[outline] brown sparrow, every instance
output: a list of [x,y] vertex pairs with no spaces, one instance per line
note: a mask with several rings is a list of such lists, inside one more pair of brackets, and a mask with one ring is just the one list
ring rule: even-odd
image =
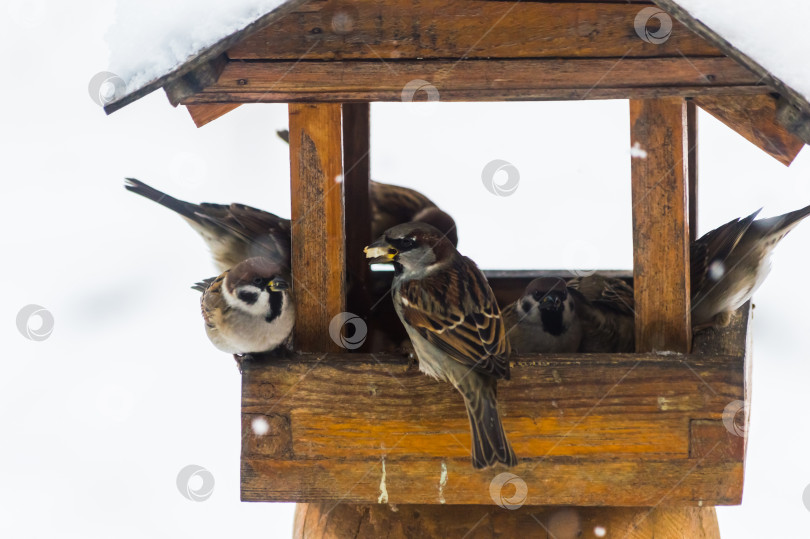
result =
[[511,466],[517,465],[517,458],[507,439],[498,413],[496,397],[497,379],[509,379],[509,343],[496,299],[485,277],[472,260],[461,255],[441,231],[425,223],[413,222],[398,225],[388,230],[365,250],[369,263],[391,263],[395,269],[391,292],[395,309],[409,336],[418,357],[420,370],[427,375],[453,385],[463,396],[472,432],[472,463],[475,468],[486,468],[499,462]]
[[245,260],[219,276],[202,281],[192,288],[202,291],[201,308],[208,338],[219,350],[239,356],[275,351],[280,348],[289,348],[295,317],[295,307],[290,288],[288,270],[268,258],[255,257]]
[[731,313],[747,302],[762,283],[770,270],[770,255],[779,241],[810,213],[810,206],[782,215],[764,219],[754,220],[761,209],[744,218],[733,220],[706,234],[690,245],[691,267],[691,316],[694,332],[709,327],[721,327],[729,324]]
[[562,353],[579,351],[583,335],[583,328],[576,310],[574,294],[570,294],[564,280],[557,278],[539,278],[531,281],[520,298],[503,310],[503,317],[513,351],[520,353]]
[[258,256],[265,257],[286,268],[290,267],[290,221],[267,212],[246,205],[235,203],[228,205],[208,203],[195,204],[176,199],[133,178],[127,178],[125,186],[128,190],[154,201],[180,214],[202,237],[208,246],[218,270],[223,271],[236,266],[247,258]]

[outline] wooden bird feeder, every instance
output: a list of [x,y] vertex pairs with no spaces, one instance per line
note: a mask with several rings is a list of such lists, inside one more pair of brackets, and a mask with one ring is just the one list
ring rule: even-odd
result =
[[[635,537],[719,537],[713,506],[741,503],[746,441],[747,410],[750,391],[749,305],[742,307],[728,328],[691,337],[688,246],[696,231],[696,106],[703,108],[784,164],[789,164],[810,137],[810,105],[803,97],[670,0],[651,2],[506,2],[479,0],[401,1],[291,0],[137,91],[120,97],[105,107],[109,113],[162,86],[173,105],[185,105],[199,127],[245,103],[289,103],[292,209],[292,266],[298,305],[293,358],[250,365],[243,374],[241,483],[243,501],[301,501],[296,520],[297,537],[457,536],[484,537],[525,535],[567,537],[564,526],[582,529],[582,536]],[[499,400],[505,429],[521,462],[516,468],[472,469],[469,429],[461,398],[448,386],[429,379],[404,357],[382,352],[377,339],[354,351],[338,347],[327,330],[335,315],[354,312],[367,322],[370,334],[400,327],[391,319],[384,275],[370,272],[361,251],[369,241],[369,102],[423,100],[436,95],[443,101],[569,100],[615,98],[630,99],[631,139],[647,151],[647,158],[632,160],[634,274],[636,325],[637,354],[520,355],[513,358],[511,381],[499,383]],[[544,271],[488,272],[501,306],[516,298],[527,282]],[[673,23],[665,41],[640,38],[638,12],[657,5]],[[250,427],[257,416],[267,421],[270,431],[259,437]]]

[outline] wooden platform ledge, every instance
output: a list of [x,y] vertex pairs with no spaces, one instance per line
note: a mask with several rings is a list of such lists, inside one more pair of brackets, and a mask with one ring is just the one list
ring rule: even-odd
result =
[[[468,422],[460,397],[448,387],[425,377],[404,357],[372,354],[303,354],[290,359],[247,365],[243,376],[241,488],[242,500],[251,501],[418,504],[481,504],[518,503],[528,505],[617,506],[720,505],[741,503],[747,425],[724,424],[724,413],[746,398],[749,377],[747,333],[751,309],[746,304],[727,329],[697,335],[691,355],[628,354],[624,355],[525,355],[514,357],[511,381],[499,383],[499,399],[505,429],[521,462],[517,467],[476,471],[470,466]],[[503,481],[506,470],[526,486],[522,496],[515,481]],[[256,435],[254,424],[269,425],[265,435]]]

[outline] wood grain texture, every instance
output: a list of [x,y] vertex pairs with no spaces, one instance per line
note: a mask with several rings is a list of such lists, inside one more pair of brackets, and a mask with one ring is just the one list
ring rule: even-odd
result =
[[799,111],[810,116],[810,103],[805,96],[786,84],[767,69],[742,52],[701,21],[695,18],[685,9],[678,4],[677,0],[652,0],[655,4],[659,6],[676,20],[723,51],[727,56],[756,75],[763,82],[774,89]]
[[293,284],[296,300],[296,321],[293,340],[297,350],[306,351],[340,350],[329,336],[329,324],[333,317],[345,310],[345,254],[342,179],[343,172],[342,161],[341,108],[339,104],[289,104],[292,223],[292,257]]
[[688,138],[686,126],[686,102],[678,98],[664,98],[653,100],[630,100],[631,144],[638,144],[646,153],[646,157],[633,157],[631,166],[632,180],[634,261],[634,287],[636,322],[636,349],[640,352],[653,350],[688,351],[691,344],[688,197]]
[[783,164],[789,166],[806,143],[777,121],[777,99],[768,94],[756,96],[698,96],[693,99],[697,105]]
[[[509,471],[522,479],[528,487],[526,504],[641,506],[739,503],[742,493],[744,453],[735,437],[721,436],[723,414],[727,404],[744,398],[745,370],[743,355],[733,353],[744,351],[750,310],[748,304],[736,314],[729,327],[697,340],[693,355],[620,354],[522,355],[512,357],[511,380],[499,384],[499,405],[506,431],[521,462]],[[469,464],[469,430],[461,398],[441,384],[426,377],[401,356],[357,353],[300,355],[290,359],[247,365],[243,377],[242,499],[250,501],[303,501],[328,500],[344,503],[378,503],[383,480],[389,503],[458,504],[491,504],[490,481],[506,469],[474,470]],[[271,430],[259,438],[247,427],[256,416],[265,417]],[[441,480],[443,465],[447,471],[445,483]]]
[[658,45],[640,39],[634,30],[635,18],[641,7],[624,3],[494,2],[478,0],[427,0],[416,5],[410,0],[361,1],[332,0],[318,3],[318,10],[293,13],[246,38],[227,51],[231,59],[281,59],[294,60],[484,58],[589,57],[724,56],[721,51],[675,21],[668,39]]
[[777,103],[777,121],[791,132],[804,141],[806,144],[810,144],[810,111],[803,111],[799,108],[795,106],[787,99],[780,97]]
[[[718,524],[713,508],[682,507],[576,508],[523,506],[510,512],[499,507],[475,505],[459,506],[399,505],[392,507],[385,505],[358,505],[325,502],[297,507],[293,538],[343,539],[349,537],[357,539],[436,537],[479,539],[502,537],[522,537],[544,539],[596,539],[600,537],[631,539],[720,539]],[[597,528],[604,529],[605,534],[597,535]]]
[[[419,78],[437,87],[440,101],[627,98],[636,96],[681,95],[699,95],[703,93],[763,93],[771,91],[747,70],[728,58],[678,57],[674,58],[593,59],[438,60],[385,62],[375,61],[319,61],[303,62],[281,61],[229,61],[216,83],[183,100],[181,104],[196,104],[212,102],[292,102],[305,100],[331,102],[381,101],[401,101],[406,84]],[[427,92],[415,92],[414,100],[427,100]]]
[[200,105],[189,105],[186,107],[196,126],[199,128],[224,115],[241,105],[237,103],[235,104],[222,104]]
[[[366,103],[343,104],[343,108],[344,196],[345,206],[347,303],[348,311],[366,317],[371,306],[370,285],[371,271],[363,252],[364,247],[371,242],[371,222],[369,196],[370,162],[370,105]],[[361,346],[358,351],[365,350]]]

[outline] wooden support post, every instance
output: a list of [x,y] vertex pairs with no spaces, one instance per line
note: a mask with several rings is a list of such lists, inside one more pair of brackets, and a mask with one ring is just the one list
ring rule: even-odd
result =
[[347,310],[362,317],[366,317],[371,306],[369,287],[371,275],[369,266],[363,254],[363,248],[371,242],[369,195],[370,163],[370,103],[343,104],[344,199],[345,203],[346,254]]
[[334,316],[346,310],[344,221],[342,183],[343,174],[342,159],[341,104],[289,104],[289,135],[291,163],[292,267],[297,310],[294,337],[294,345],[297,350],[307,352],[322,352],[343,350],[330,338],[329,325]]
[[658,350],[688,353],[691,343],[691,334],[689,264],[688,142],[686,102],[681,98],[661,98],[657,99],[630,101],[631,128],[631,144],[638,143],[646,152],[646,158],[635,157],[632,161],[632,185],[634,257],[634,281],[636,318],[636,351],[641,352]]
[[689,222],[690,242],[698,237],[698,218],[697,214],[698,208],[698,141],[697,134],[698,130],[697,115],[697,107],[692,99],[688,99],[686,103],[687,109],[687,136],[688,158],[687,168],[688,178],[688,192]]

